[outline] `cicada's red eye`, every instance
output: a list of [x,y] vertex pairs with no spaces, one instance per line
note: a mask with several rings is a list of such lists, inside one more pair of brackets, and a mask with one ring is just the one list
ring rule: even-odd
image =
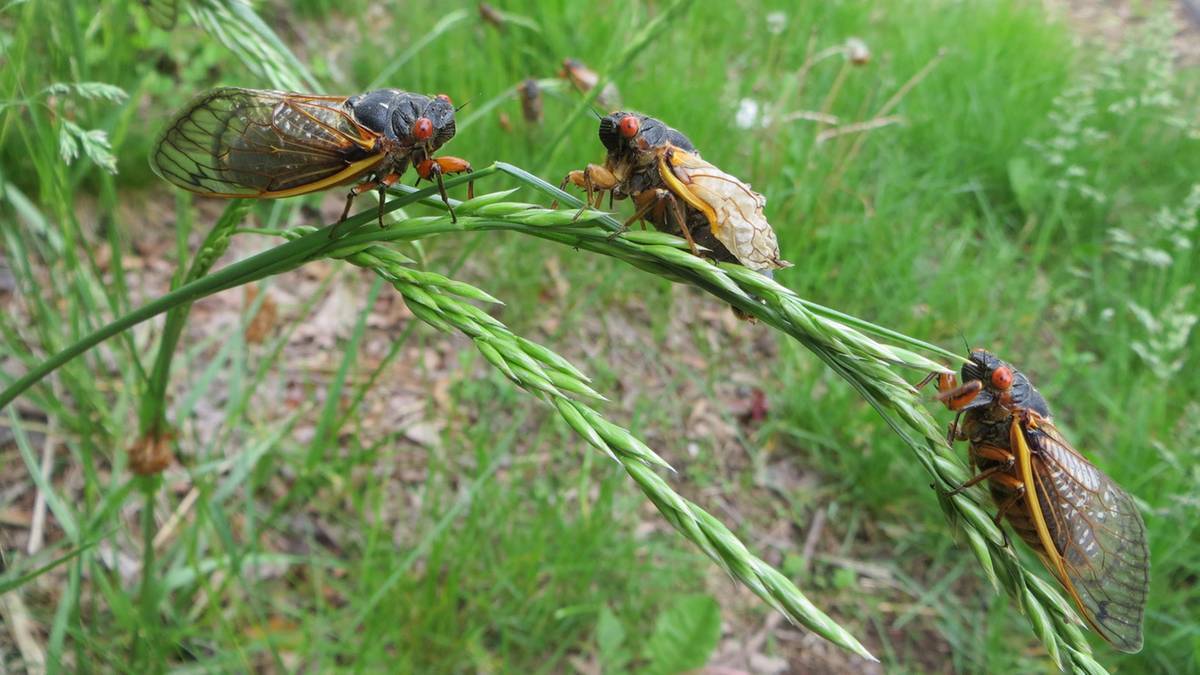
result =
[[419,140],[426,140],[433,136],[434,128],[432,121],[424,116],[416,120],[412,126],[412,135]]
[[447,95],[445,93],[436,95],[436,98],[452,105],[452,99]]
[[994,388],[1001,390],[1007,389],[1012,386],[1013,378],[1011,370],[1005,366],[1001,366],[992,371],[991,378],[991,383]]
[[640,123],[637,117],[633,116],[626,116],[619,121],[618,126],[621,135],[627,139],[631,139],[637,135],[640,127]]

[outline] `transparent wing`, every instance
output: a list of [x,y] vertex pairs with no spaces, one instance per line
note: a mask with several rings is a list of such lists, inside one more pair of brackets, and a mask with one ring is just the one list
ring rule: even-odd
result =
[[151,157],[152,166],[160,176],[179,187],[198,193],[227,197],[281,197],[315,191],[356,178],[380,162],[385,156],[378,148],[379,135],[357,123],[344,107],[345,98],[316,96],[252,89],[220,88],[200,96],[185,108],[164,132]]
[[1144,524],[1131,497],[1107,476],[1078,453],[1048,421],[1040,421],[1036,426],[1023,428],[1024,437],[1029,446],[1036,492],[1048,533],[1066,576],[1064,583],[1095,630],[1121,651],[1136,652],[1143,646],[1142,625],[1149,580],[1149,557]]
[[[765,198],[735,177],[722,171],[697,155],[673,148],[670,152],[671,171],[706,208],[700,208],[709,218],[713,234],[746,267],[757,270],[775,269],[790,266],[786,261],[781,260],[776,235],[764,215]],[[683,195],[678,195],[697,206],[692,200]],[[664,175],[664,179],[671,185],[670,177]]]

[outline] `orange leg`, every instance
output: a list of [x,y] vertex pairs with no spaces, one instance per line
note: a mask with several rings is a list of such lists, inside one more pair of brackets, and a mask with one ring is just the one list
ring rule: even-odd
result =
[[633,215],[623,223],[624,229],[628,229],[635,222],[642,221],[643,225],[643,229],[645,229],[644,220],[646,214],[662,204],[663,200],[661,193],[666,191],[658,190],[646,191],[634,195],[634,201],[637,207]]
[[[452,222],[457,222],[456,216],[450,204],[443,181],[443,175],[447,174],[468,173],[472,172],[471,164],[462,158],[448,157],[428,158],[418,163],[416,167],[418,174],[418,184],[421,179],[429,180],[437,184],[439,193],[451,216]],[[473,181],[468,181],[468,199],[473,199]]]
[[397,182],[401,178],[399,173],[390,173],[380,178],[355,185],[349,192],[343,212],[337,223],[330,231],[330,238],[334,238],[340,224],[347,219],[354,199],[360,194],[372,189],[378,189],[380,193],[379,198],[379,211],[378,215],[380,227],[385,227],[383,220],[383,209],[385,198],[386,188]]
[[950,491],[951,495],[958,494],[975,485],[987,479],[994,479],[999,480],[1008,474],[1016,463],[1016,456],[999,448],[988,446],[982,446],[972,449],[971,456],[971,464],[975,467],[977,459],[988,459],[1001,462],[975,475],[959,486]]
[[[606,167],[594,164],[588,164],[584,170],[570,171],[560,184],[560,189],[564,189],[569,183],[584,189],[586,194],[585,206],[581,207],[575,218],[579,218],[588,206],[599,208],[602,202],[603,192],[607,191],[611,192],[619,183],[618,178]],[[558,203],[554,203],[551,208],[556,207]]]
[[699,255],[698,248],[693,239],[686,223],[686,213],[679,199],[669,190],[661,189],[656,189],[652,191],[644,191],[635,195],[634,199],[637,206],[635,213],[623,223],[626,229],[633,223],[644,218],[647,213],[658,208],[665,208],[688,243],[693,255]]
[[934,371],[925,376],[921,381],[914,385],[914,389],[920,390],[936,379],[940,382],[941,378],[954,376]]

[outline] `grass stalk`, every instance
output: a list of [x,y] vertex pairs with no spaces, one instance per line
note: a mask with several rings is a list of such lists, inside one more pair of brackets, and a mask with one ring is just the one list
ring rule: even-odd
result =
[[[163,332],[145,390],[141,397],[139,412],[139,425],[141,437],[158,439],[168,432],[169,427],[166,420],[166,396],[172,360],[179,340],[182,334],[191,304],[185,303],[168,310],[163,326]],[[187,271],[175,286],[176,288],[205,276],[227,248],[232,233],[248,211],[251,202],[244,200],[236,200],[229,205],[208,234],[195,255]]]
[[[867,334],[896,337],[895,333],[808,302],[768,278],[735,265],[716,265],[691,255],[684,240],[657,232],[620,232],[620,224],[606,214],[586,209],[576,217],[581,202],[515,167],[498,164],[476,173],[474,179],[499,171],[575,207],[558,211],[504,200],[509,193],[495,193],[456,205],[457,223],[444,216],[410,218],[390,228],[360,227],[374,216],[364,213],[343,226],[350,234],[330,241],[326,229],[300,228],[286,232],[291,241],[185,285],[113,323],[51,358],[0,394],[2,406],[53,369],[99,341],[153,315],[214,292],[292,268],[314,257],[335,257],[373,270],[402,294],[414,315],[440,330],[461,332],[471,337],[483,357],[522,388],[551,405],[575,432],[619,463],[672,525],[729,573],[793,621],[868,659],[870,655],[850,634],[813,606],[791,582],[752,553],[719,521],[673,491],[652,468],[666,464],[647,446],[579,399],[596,398],[585,376],[552,352],[515,335],[499,321],[466,300],[490,301],[491,296],[480,290],[410,266],[386,244],[445,234],[499,230],[516,232],[612,257],[661,277],[700,288],[798,341],[821,359],[858,392],[899,435],[931,477],[946,515],[961,528],[987,576],[1022,606],[1036,633],[1059,664],[1102,673],[1080,632],[1071,628],[1077,620],[1060,594],[1026,570],[984,508],[970,494],[947,495],[967,474],[921,397],[901,372],[909,372],[913,379],[948,367],[912,350],[917,349],[945,358],[946,351],[913,338],[899,339],[904,348],[875,340]],[[434,190],[402,187],[386,206],[390,210],[415,201],[430,201]]]

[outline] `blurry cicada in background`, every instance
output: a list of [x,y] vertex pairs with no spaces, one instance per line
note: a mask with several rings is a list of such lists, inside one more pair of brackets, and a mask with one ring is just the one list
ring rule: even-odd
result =
[[951,428],[952,439],[969,441],[970,465],[979,472],[954,492],[959,492],[986,479],[998,508],[997,525],[1004,518],[1041,559],[1068,592],[1090,626],[1115,647],[1126,652],[1138,652],[1143,645],[1142,624],[1149,582],[1149,556],[1144,523],[1130,495],[1075,450],[1050,420],[1049,405],[1024,374],[987,351],[975,350],[961,369],[962,385],[951,374],[938,377],[939,400],[960,414]]
[[[566,80],[580,92],[586,94],[596,87],[600,79],[599,75],[577,59],[571,58],[565,58],[558,74],[562,78]],[[595,100],[597,104],[607,109],[620,106],[620,95],[614,83],[610,81],[604,87],[597,96]]]
[[414,165],[420,177],[437,183],[445,205],[450,208],[441,175],[471,171],[468,161],[452,157],[435,158],[432,154],[455,135],[455,109],[447,95],[427,96],[394,89],[378,90],[351,97],[326,96],[240,88],[218,88],[198,97],[179,113],[160,138],[150,160],[156,174],[179,187],[199,194],[227,198],[279,198],[300,195],[352,183],[341,219],[346,219],[355,196],[371,188],[380,190],[380,225],[386,188],[398,181],[410,165]]
[[703,160],[690,140],[680,132],[651,117],[630,112],[614,112],[600,119],[599,136],[607,151],[605,165],[589,164],[585,169],[571,172],[563,181],[584,188],[590,205],[598,207],[605,191],[617,199],[632,198],[636,211],[625,225],[644,219],[662,231],[683,236],[697,255],[702,255],[698,247],[707,249],[704,255],[720,261],[734,262],[764,273],[791,265],[781,259],[776,236],[764,215],[765,198],[745,183]]
[[523,81],[518,87],[519,96],[521,104],[523,117],[527,124],[540,125],[543,120],[543,100],[541,88],[537,80],[531,77]]

